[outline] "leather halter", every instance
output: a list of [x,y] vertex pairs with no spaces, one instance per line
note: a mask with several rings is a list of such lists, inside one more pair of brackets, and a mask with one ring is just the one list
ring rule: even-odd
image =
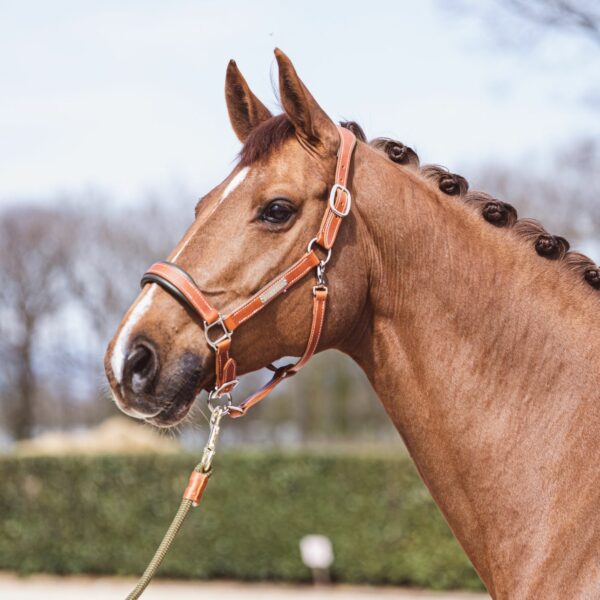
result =
[[[342,221],[350,212],[352,199],[347,184],[352,155],[356,142],[355,134],[339,126],[340,139],[334,183],[330,192],[328,204],[316,237],[309,242],[306,253],[285,271],[273,279],[247,301],[227,315],[222,315],[205,298],[191,276],[179,266],[170,262],[157,262],[150,267],[141,280],[142,287],[148,283],[156,283],[201,317],[204,322],[204,331],[207,342],[216,353],[215,368],[216,373],[215,386],[209,395],[209,400],[227,397],[229,401],[228,410],[232,417],[243,416],[249,408],[264,398],[285,378],[296,374],[316,352],[323,326],[328,292],[324,277],[325,266],[329,260]],[[303,355],[296,363],[280,367],[268,366],[274,373],[272,379],[238,406],[231,405],[231,393],[237,384],[236,373],[236,362],[230,355],[231,337],[236,328],[256,314],[269,303],[284,293],[316,268],[317,283],[313,288],[313,303],[312,324],[306,348]],[[327,253],[322,260],[315,250],[315,245]]]

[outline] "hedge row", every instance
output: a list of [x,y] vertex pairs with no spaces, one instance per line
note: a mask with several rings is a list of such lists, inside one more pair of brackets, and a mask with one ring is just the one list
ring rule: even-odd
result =
[[[480,582],[407,458],[330,456],[257,451],[220,453],[215,460],[215,470],[200,509],[193,510],[160,572],[162,576],[185,578],[226,578],[246,580],[309,581],[311,575],[300,559],[298,540],[307,533],[321,533],[331,538],[336,554],[331,576],[339,582],[383,584],[409,584],[440,589],[460,588],[482,589]],[[30,572],[117,574],[140,574],[178,506],[189,472],[195,463],[196,456],[142,455],[50,458],[5,458],[0,460],[0,569]]]

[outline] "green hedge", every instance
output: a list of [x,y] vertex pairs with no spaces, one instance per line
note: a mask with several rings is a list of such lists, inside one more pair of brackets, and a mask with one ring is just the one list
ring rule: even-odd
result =
[[[304,534],[321,533],[331,537],[335,553],[333,579],[347,583],[410,584],[440,589],[459,588],[482,589],[479,579],[451,533],[407,458],[358,457],[255,451],[220,452],[215,461],[215,470],[200,508],[193,510],[160,572],[163,576],[186,578],[226,578],[252,580],[308,581],[312,575],[300,560],[298,541]],[[0,568],[23,572],[139,574],[154,550],[177,507],[196,456],[141,455],[45,458],[5,458],[0,460]]]

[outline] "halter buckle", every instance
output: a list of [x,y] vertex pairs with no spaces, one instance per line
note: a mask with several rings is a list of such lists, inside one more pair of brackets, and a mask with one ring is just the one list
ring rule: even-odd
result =
[[[350,192],[347,187],[341,184],[335,183],[331,189],[329,197],[329,206],[333,213],[337,215],[338,217],[343,218],[347,216],[350,213],[352,201],[352,197]],[[338,190],[346,194],[347,200],[346,206],[342,212],[336,208],[335,203],[336,197]]]
[[[223,321],[223,317],[220,313],[217,320],[210,324],[204,321],[204,332],[206,340],[210,347],[215,351],[220,343],[226,340],[230,340],[233,333],[229,331]],[[211,339],[209,333],[214,326],[220,326],[223,332],[220,336],[215,339]]]

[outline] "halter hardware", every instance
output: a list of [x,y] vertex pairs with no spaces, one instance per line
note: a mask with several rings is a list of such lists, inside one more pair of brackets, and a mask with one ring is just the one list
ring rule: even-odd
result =
[[[347,187],[339,183],[335,183],[331,190],[329,197],[329,207],[334,214],[341,218],[345,217],[349,214],[351,209],[352,199],[351,194]],[[346,202],[343,209],[339,209],[336,206],[336,197],[338,191],[342,192],[346,197]]]
[[[225,398],[226,402],[222,409],[223,413],[235,417],[243,416],[248,409],[268,395],[280,382],[298,372],[314,354],[318,346],[324,321],[328,290],[325,279],[325,267],[331,258],[332,250],[341,222],[351,212],[352,198],[347,185],[349,170],[356,139],[353,133],[346,129],[338,127],[340,138],[334,182],[330,192],[327,206],[317,236],[310,240],[305,254],[285,271],[268,283],[247,301],[228,315],[223,315],[207,301],[192,277],[178,265],[170,262],[159,262],[152,265],[142,278],[141,285],[156,283],[201,317],[204,323],[204,334],[208,344],[216,353],[215,368],[216,374],[214,388],[209,394],[208,403],[213,411],[212,401]],[[236,362],[229,353],[233,333],[238,326],[249,319],[307,275],[312,269],[316,270],[316,285],[312,288],[313,298],[313,312],[311,328],[304,354],[296,363],[276,368],[270,381],[238,406],[233,406],[231,393],[238,383]],[[316,246],[320,251],[325,253],[325,258],[319,258]],[[216,328],[221,328],[218,332],[210,333]]]
[[[320,264],[322,268],[324,268],[331,258],[332,254],[332,250],[330,247],[327,251],[327,253],[325,258],[320,260]],[[319,245],[318,238],[316,237],[311,239],[307,246],[307,252],[312,252],[315,244]]]
[[[219,313],[218,319],[212,323],[208,323],[205,319],[204,324],[204,334],[207,342],[211,348],[216,352],[218,348],[218,345],[226,340],[231,340],[232,334],[227,328],[223,320],[223,316]],[[211,339],[209,332],[216,326],[220,326],[223,332],[220,336],[215,339]]]

